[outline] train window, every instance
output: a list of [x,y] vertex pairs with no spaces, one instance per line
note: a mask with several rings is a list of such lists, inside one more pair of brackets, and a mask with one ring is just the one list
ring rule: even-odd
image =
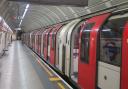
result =
[[55,45],[54,47],[55,41],[54,34],[52,34],[52,47],[54,50]]
[[66,42],[67,44],[68,36],[68,32],[66,35]]
[[91,23],[87,24],[82,32],[81,39],[81,53],[80,57],[82,58],[80,58],[82,62],[89,63],[89,44],[90,36],[90,32],[92,28],[94,25],[94,23]]
[[32,45],[34,42],[34,36],[32,36]]
[[117,19],[110,19],[104,24],[100,33],[100,61],[111,64],[116,66],[120,66],[121,62],[121,47],[123,28],[127,19],[125,18],[119,18]]
[[39,44],[41,47],[41,36],[39,34]]
[[44,36],[43,40],[44,38],[43,43],[43,47],[46,47],[46,36]]
[[39,42],[39,38],[37,34],[36,41],[37,41],[36,44],[38,48]]
[[51,42],[50,34],[48,34],[48,47],[51,43],[50,40]]

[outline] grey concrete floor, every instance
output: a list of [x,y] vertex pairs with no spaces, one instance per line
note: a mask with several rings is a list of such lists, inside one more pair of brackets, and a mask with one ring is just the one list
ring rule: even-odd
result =
[[60,89],[56,84],[49,81],[49,78],[47,73],[33,60],[34,58],[30,52],[30,50],[27,50],[20,41],[16,41],[14,42],[13,42],[9,48],[9,49],[6,53],[1,59],[0,57],[0,89]]

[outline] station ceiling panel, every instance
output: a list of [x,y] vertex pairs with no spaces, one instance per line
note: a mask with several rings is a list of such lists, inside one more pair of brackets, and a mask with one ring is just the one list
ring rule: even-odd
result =
[[11,1],[16,1],[25,2],[37,4],[50,5],[66,5],[79,6],[87,6],[88,4],[88,0],[8,0]]
[[[25,31],[29,31],[40,28],[51,25],[68,20],[69,20],[85,15],[101,10],[115,6],[121,4],[126,3],[126,5],[122,5],[122,8],[124,8],[128,7],[128,0],[88,0],[88,6],[81,7],[71,6],[64,6],[60,5],[59,7],[59,5],[55,6],[56,5],[47,5],[29,4],[29,7],[25,16],[23,19],[22,18],[21,18],[17,19],[16,24],[20,24],[21,20],[21,19],[23,20],[21,26],[24,30]],[[16,16],[19,17],[23,17],[24,12],[26,8],[26,7],[28,4],[21,2],[10,2],[12,5],[13,10],[9,10],[8,9],[8,14],[9,12],[10,11],[12,14],[12,12],[18,15]],[[0,3],[1,5],[1,0]],[[117,9],[119,9],[118,7]]]

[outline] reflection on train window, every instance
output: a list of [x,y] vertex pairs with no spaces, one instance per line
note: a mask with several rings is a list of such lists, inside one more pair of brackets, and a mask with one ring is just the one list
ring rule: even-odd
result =
[[100,34],[100,61],[102,61],[113,65],[120,66],[121,62],[121,48],[122,34],[123,28],[125,24],[126,20],[126,18],[119,18],[121,19],[117,18],[119,19],[112,19],[107,21],[103,27]]
[[81,53],[80,57],[82,58],[80,58],[82,62],[89,63],[89,44],[90,36],[90,32],[92,28],[94,25],[94,23],[89,23],[89,25],[88,23],[82,32],[81,39]]

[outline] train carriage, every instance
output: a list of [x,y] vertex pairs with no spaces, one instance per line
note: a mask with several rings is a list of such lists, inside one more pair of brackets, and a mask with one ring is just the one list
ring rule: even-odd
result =
[[[128,78],[128,67],[127,69],[128,61],[128,54],[127,56],[128,50],[128,15],[127,13],[123,13],[121,14],[113,12],[114,13],[106,13],[91,17],[83,20],[79,19],[76,19],[70,22],[69,22],[63,26],[59,25],[55,25],[51,27],[47,28],[45,28],[39,32],[40,36],[35,39],[38,44],[38,51],[37,53],[46,60],[51,65],[56,69],[61,71],[61,73],[65,75],[71,79],[78,84],[79,87],[83,89],[128,89],[128,84],[127,86]],[[30,35],[30,43],[32,44],[32,48],[34,48],[35,41],[33,41],[34,36],[33,38],[32,36],[35,31],[33,31]]]

